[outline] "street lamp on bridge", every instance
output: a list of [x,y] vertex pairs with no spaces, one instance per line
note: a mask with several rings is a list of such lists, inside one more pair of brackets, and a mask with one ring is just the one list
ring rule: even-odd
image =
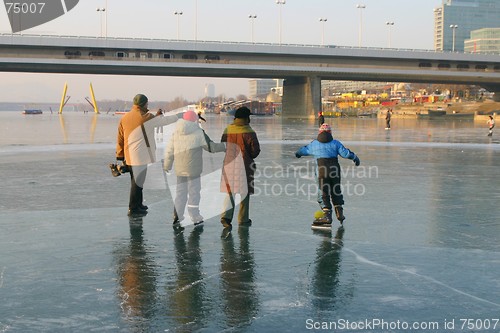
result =
[[327,22],[327,18],[319,18],[319,20],[322,24],[322,44],[320,45],[324,46],[325,29],[325,23]]
[[198,0],[195,0],[195,25],[194,29],[195,31],[195,41],[197,41],[198,37]]
[[96,10],[99,14],[100,12],[100,36],[102,39],[103,35],[103,15],[106,11],[106,8],[99,8],[99,6]]
[[391,48],[392,30],[392,26],[394,26],[394,22],[391,21],[387,21],[386,24],[387,25],[389,30],[388,33],[388,47]]
[[279,43],[281,46],[282,40],[282,5],[286,4],[286,0],[276,0],[276,4],[280,5],[279,6]]
[[184,14],[183,13],[182,11],[175,11],[174,14],[177,18],[177,40],[179,40],[179,24],[180,16]]
[[450,25],[451,30],[452,28],[452,52],[455,52],[455,42],[456,30],[458,27],[458,25],[456,25],[452,24],[453,25]]
[[362,43],[362,30],[363,26],[362,13],[363,9],[367,8],[366,7],[366,5],[362,4],[357,4],[356,7],[357,8],[360,10],[360,20],[359,31],[358,46],[361,47]]
[[251,21],[251,42],[254,43],[254,21],[257,17],[257,15],[251,14],[249,15],[248,16],[248,17]]

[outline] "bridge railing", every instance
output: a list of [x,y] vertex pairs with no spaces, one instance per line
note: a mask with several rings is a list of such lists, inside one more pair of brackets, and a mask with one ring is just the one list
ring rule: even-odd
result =
[[[53,38],[67,40],[73,39],[78,40],[109,41],[143,41],[148,42],[171,43],[208,44],[240,45],[255,46],[267,46],[284,48],[287,47],[299,47],[323,49],[337,48],[342,49],[377,50],[385,50],[407,52],[420,52],[443,53],[453,53],[450,51],[438,51],[426,49],[389,48],[379,47],[365,47],[353,46],[331,45],[306,44],[292,43],[288,44],[284,43],[279,44],[277,43],[255,42],[223,41],[194,40],[182,39],[161,39],[155,38],[133,37],[128,38],[122,37],[73,36],[71,35],[44,35],[26,34],[18,33],[14,34],[10,33],[0,33],[0,37],[11,37],[16,38],[20,37],[33,38],[41,38],[48,39]],[[462,52],[452,52],[455,53],[464,53]]]

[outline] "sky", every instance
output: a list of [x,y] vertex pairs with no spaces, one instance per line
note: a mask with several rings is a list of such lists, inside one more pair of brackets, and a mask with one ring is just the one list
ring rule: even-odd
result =
[[[26,34],[89,36],[101,36],[116,37],[177,39],[194,40],[196,35],[197,40],[252,42],[252,20],[247,16],[252,15],[258,16],[253,21],[254,42],[279,43],[281,22],[281,40],[283,44],[321,44],[323,39],[325,44],[348,46],[358,46],[361,21],[362,31],[361,45],[365,47],[388,47],[410,49],[433,49],[433,9],[441,5],[442,0],[286,0],[286,4],[277,4],[275,0],[80,0],[75,8],[55,20],[22,32]],[[230,98],[241,94],[248,95],[248,79],[88,75],[9,73],[0,73],[0,102],[59,102],[64,83],[68,82],[68,95],[72,96],[72,102],[85,102],[84,98],[89,95],[89,83],[91,82],[98,100],[132,99],[136,93],[144,93],[152,100],[172,100],[178,96],[192,101],[204,97],[205,84],[214,84],[216,95],[223,94]],[[0,33],[12,33],[6,11],[2,6],[0,10]],[[96,8],[106,8],[105,15]],[[358,4],[366,5],[364,9],[357,8]],[[182,11],[182,16],[173,14]],[[390,26],[385,23],[395,22]],[[327,20],[321,23],[320,18]]]

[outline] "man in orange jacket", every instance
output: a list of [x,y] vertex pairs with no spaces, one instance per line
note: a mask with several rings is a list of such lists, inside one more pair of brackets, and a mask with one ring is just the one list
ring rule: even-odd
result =
[[155,116],[148,111],[148,99],[144,94],[139,94],[134,97],[132,109],[124,115],[120,121],[118,128],[116,155],[116,159],[122,161],[129,168],[131,179],[131,183],[128,215],[132,217],[146,216],[148,207],[143,204],[143,186],[145,181],[148,164],[156,162],[156,147],[154,133],[155,127],[168,125],[177,121],[179,115],[164,116],[160,109]]

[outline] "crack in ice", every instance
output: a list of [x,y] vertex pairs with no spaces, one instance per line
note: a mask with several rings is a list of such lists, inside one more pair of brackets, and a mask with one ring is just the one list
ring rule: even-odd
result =
[[4,276],[4,274],[6,267],[3,267],[3,268],[0,274],[0,288],[4,287],[3,286]]
[[468,293],[448,285],[442,282],[431,277],[419,274],[412,270],[408,269],[400,269],[372,261],[365,257],[348,248],[344,248],[344,250],[349,252],[353,254],[356,258],[356,259],[362,263],[368,264],[374,266],[390,271],[394,271],[408,274],[416,276],[424,279],[433,283],[441,286],[460,294],[481,302],[499,307],[500,307],[500,304],[490,301]]
[[235,272],[229,271],[222,271],[219,273],[215,273],[217,274],[210,275],[198,280],[192,282],[176,289],[176,292],[183,292],[186,290],[190,289],[195,286],[201,283],[203,283],[215,277],[217,277],[226,274],[235,274]]

